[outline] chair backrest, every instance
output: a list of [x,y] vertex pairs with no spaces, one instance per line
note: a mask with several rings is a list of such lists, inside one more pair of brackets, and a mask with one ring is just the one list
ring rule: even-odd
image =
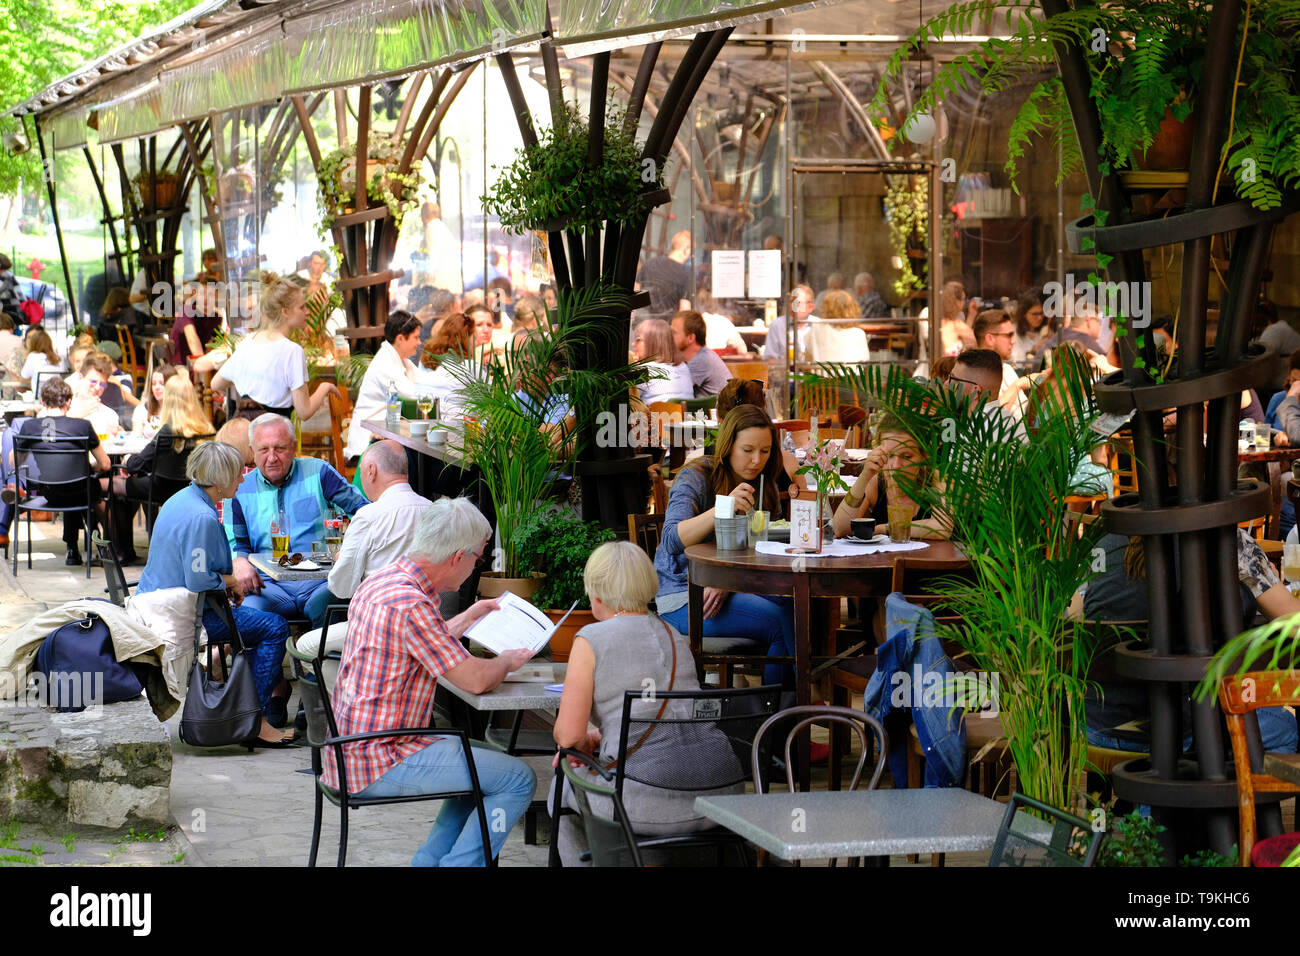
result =
[[1256,841],[1255,793],[1300,793],[1300,787],[1259,771],[1263,755],[1257,725],[1253,725],[1253,734],[1247,735],[1254,720],[1248,715],[1262,707],[1280,707],[1300,703],[1300,670],[1284,671],[1255,671],[1222,678],[1219,683],[1218,694],[1220,705],[1224,712],[1232,748],[1238,795],[1240,834],[1238,845],[1241,866],[1250,866],[1250,855]]
[[688,413],[704,410],[715,409],[717,405],[717,395],[708,395],[703,397],[685,399],[683,403]]
[[331,419],[331,438],[333,450],[333,466],[350,480],[352,476],[352,469],[347,468],[345,462],[344,448],[346,432],[350,428],[353,406],[348,389],[341,383],[337,390],[329,396]]
[[677,402],[652,402],[647,405],[647,410],[649,425],[648,445],[652,447],[668,447],[671,443],[671,436],[667,426],[674,422],[680,423],[685,417],[684,404]]
[[625,692],[621,722],[622,736],[616,766],[616,790],[621,794],[626,779],[665,790],[694,791],[721,789],[741,784],[749,778],[749,754],[759,727],[779,708],[780,688],[774,685],[751,688],[708,690]]
[[107,592],[111,601],[120,607],[124,607],[129,596],[129,588],[114,545],[100,536],[97,532],[92,532],[91,538],[93,547],[100,558],[105,574]]
[[751,750],[751,770],[756,792],[768,792],[762,773],[763,759],[762,745],[767,734],[776,726],[784,726],[793,721],[786,733],[782,752],[787,785],[791,793],[799,790],[795,777],[795,765],[791,755],[791,747],[797,735],[805,728],[815,723],[825,722],[846,725],[856,732],[861,746],[858,761],[848,790],[857,790],[870,751],[867,730],[875,735],[876,757],[874,770],[866,789],[875,789],[882,774],[888,749],[887,734],[882,724],[871,715],[845,707],[805,705],[793,707],[779,712],[765,722],[756,733]]
[[764,361],[727,361],[728,370],[734,378],[760,381],[766,385],[770,375],[770,366]]
[[189,456],[199,444],[216,439],[214,433],[182,438],[180,437],[166,438],[158,442],[152,473],[153,478],[171,483],[181,483],[182,487],[190,482],[185,472]]
[[92,473],[88,456],[92,446],[90,438],[56,438],[57,443],[69,447],[51,448],[47,439],[39,434],[32,435],[19,432],[14,434],[15,469],[23,472],[28,458],[34,459],[35,471],[25,468],[28,477],[46,487],[66,486],[69,490],[88,483]]
[[[573,793],[586,835],[592,864],[598,867],[641,867],[643,863],[636,842],[636,838],[620,796],[612,787],[614,776],[586,754],[563,747],[559,753],[559,766]],[[593,795],[610,800],[613,810],[613,820],[593,811],[590,799]],[[572,767],[570,759],[579,761],[584,767]],[[596,780],[607,782],[610,786],[601,786]]]
[[[1085,867],[1093,865],[1103,834],[1093,829],[1088,821],[1052,807],[1018,792],[1011,796],[990,857],[989,866],[1026,867],[1048,866]],[[1023,808],[1034,811],[1041,819],[1017,812]]]
[[122,353],[121,368],[131,376],[134,388],[140,389],[143,378],[143,370],[138,363],[132,330],[128,327],[120,324],[114,326],[118,343]]
[[639,546],[653,561],[657,552],[664,523],[664,515],[660,513],[649,515],[628,515],[628,537],[631,542]]

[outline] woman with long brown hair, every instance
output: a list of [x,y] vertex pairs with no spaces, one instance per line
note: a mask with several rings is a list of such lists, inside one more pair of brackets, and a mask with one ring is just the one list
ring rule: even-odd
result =
[[669,324],[661,319],[646,319],[636,327],[633,348],[633,357],[638,361],[647,362],[652,374],[651,381],[638,386],[640,399],[647,404],[674,399],[694,397],[694,388],[689,369],[675,343]]
[[24,340],[24,360],[19,378],[35,387],[39,384],[35,380],[40,373],[49,371],[62,374],[65,365],[55,352],[51,338],[44,328],[37,326],[30,328]]
[[[656,600],[659,616],[684,634],[688,631],[686,547],[712,539],[717,497],[731,496],[737,516],[747,514],[757,509],[760,484],[763,490],[763,511],[775,511],[777,479],[782,468],[777,430],[764,410],[753,405],[739,405],[730,411],[720,425],[716,455],[699,459],[682,471],[673,483],[655,562],[660,587]],[[794,656],[793,608],[789,599],[722,591],[713,587],[704,589],[704,636],[747,637],[768,647],[769,655]],[[765,683],[791,682],[785,668],[773,665],[765,670]]]

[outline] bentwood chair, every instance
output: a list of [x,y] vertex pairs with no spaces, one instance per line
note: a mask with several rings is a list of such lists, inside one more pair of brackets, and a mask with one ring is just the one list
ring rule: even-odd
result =
[[[323,801],[327,799],[340,809],[340,828],[338,866],[343,867],[347,858],[349,811],[365,807],[470,796],[474,801],[478,818],[485,867],[494,865],[487,818],[469,735],[458,729],[428,727],[392,729],[339,736],[322,670],[325,641],[321,641],[314,656],[299,652],[291,641],[287,649],[300,676],[297,686],[307,719],[307,739],[312,751],[312,772],[314,780],[314,817],[308,867],[316,866],[322,819]],[[344,745],[351,742],[399,737],[417,737],[422,738],[455,737],[461,741],[471,783],[470,789],[388,797],[359,797],[348,792],[346,770],[342,755]],[[337,772],[338,788],[324,783],[324,760],[331,760]],[[303,677],[301,670],[304,664],[311,665],[312,675]]]
[[[620,746],[615,762],[589,783],[610,791],[619,799],[614,805],[614,822],[632,829],[621,806],[626,781],[667,791],[715,792],[741,788],[749,778],[750,753],[758,730],[779,707],[780,689],[777,685],[718,690],[658,691],[653,701],[667,706],[653,717],[633,716],[632,709],[643,701],[641,689],[625,691],[622,711]],[[635,837],[637,851],[715,847],[719,866],[728,848],[735,850],[742,865],[750,863],[747,841],[722,827],[676,835]],[[576,812],[564,807],[564,786],[567,760],[559,760],[551,805],[552,831],[549,866],[560,866],[559,833],[563,818]],[[658,741],[668,741],[672,745],[647,746]],[[612,831],[604,826],[601,837]]]
[[[990,867],[1089,867],[1093,865],[1104,835],[1094,829],[1088,821],[1018,793],[1011,796],[990,857]],[[1035,811],[1046,823],[1019,812],[1023,807]]]
[[[1300,786],[1262,770],[1264,757],[1253,712],[1261,707],[1283,707],[1300,703],[1300,671],[1257,671],[1221,678],[1217,695],[1226,720],[1232,748],[1237,787],[1240,830],[1238,846],[1241,866],[1266,865],[1270,862],[1272,845],[1281,841],[1289,845],[1297,842],[1296,834],[1275,835],[1257,843],[1256,794],[1300,794]],[[1290,765],[1293,770],[1300,769],[1300,756],[1293,754],[1269,754],[1269,759]],[[1248,737],[1247,723],[1253,725]]]

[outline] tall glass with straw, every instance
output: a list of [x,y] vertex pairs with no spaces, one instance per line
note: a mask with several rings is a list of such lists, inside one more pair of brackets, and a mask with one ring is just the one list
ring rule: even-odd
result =
[[765,475],[760,475],[760,486],[758,490],[757,504],[751,515],[749,529],[749,539],[755,546],[760,541],[767,541],[768,535],[769,513],[763,509],[765,482]]

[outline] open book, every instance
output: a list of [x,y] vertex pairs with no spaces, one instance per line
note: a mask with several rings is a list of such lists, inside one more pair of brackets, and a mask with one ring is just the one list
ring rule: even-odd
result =
[[577,606],[576,600],[558,623],[552,624],[545,614],[529,602],[507,591],[500,598],[500,607],[479,620],[464,635],[495,654],[514,649],[527,649],[536,654],[546,645],[556,630],[567,618]]

